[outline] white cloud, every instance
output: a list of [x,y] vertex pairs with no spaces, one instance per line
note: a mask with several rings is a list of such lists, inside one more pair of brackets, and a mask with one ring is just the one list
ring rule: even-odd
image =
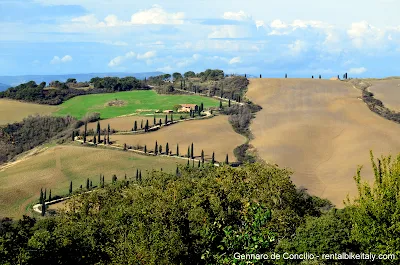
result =
[[140,11],[132,15],[130,23],[133,24],[183,24],[184,22],[184,18],[185,16],[183,12],[173,13],[168,13],[158,5],[154,5],[152,8],[145,10]]
[[164,72],[165,73],[172,72],[172,67],[169,65],[162,67],[156,69],[156,71]]
[[279,29],[286,28],[289,26],[283,22],[282,21],[277,19],[278,20],[274,20],[270,23],[270,27],[272,28],[276,28]]
[[148,59],[152,58],[156,56],[156,52],[154,51],[149,51],[143,54],[139,54],[137,55],[137,59]]
[[250,20],[251,18],[251,16],[250,16],[243,11],[238,11],[240,12],[226,12],[223,14],[223,18],[229,20],[243,21]]
[[359,67],[361,68],[352,68],[348,70],[348,73],[353,74],[361,74],[366,72],[368,70],[364,67]]
[[132,51],[131,51],[122,56],[118,56],[114,58],[109,62],[108,66],[111,67],[116,67],[120,65],[127,60],[135,57],[137,55]]
[[347,34],[348,36],[351,40],[354,47],[359,48],[364,48],[368,46],[374,46],[376,47],[380,45],[382,41],[385,34],[386,33],[382,30],[371,25],[366,21],[360,21],[362,22],[358,22],[352,23],[350,29],[347,30]]
[[297,55],[306,50],[306,44],[305,42],[300,40],[297,40],[292,43],[287,45],[287,46],[289,49],[291,54],[293,55]]
[[61,58],[57,56],[54,56],[52,60],[50,62],[51,64],[55,64],[64,63],[70,62],[74,59],[69,55],[65,55],[65,56]]
[[208,35],[208,38],[212,39],[225,38],[246,38],[251,37],[251,32],[249,28],[245,26],[231,25],[225,25],[221,26],[215,26],[212,28],[212,32]]
[[109,45],[118,46],[127,46],[130,45],[126,42],[122,41],[103,41],[102,43]]
[[240,57],[236,57],[232,58],[229,62],[229,64],[237,64],[242,62]]

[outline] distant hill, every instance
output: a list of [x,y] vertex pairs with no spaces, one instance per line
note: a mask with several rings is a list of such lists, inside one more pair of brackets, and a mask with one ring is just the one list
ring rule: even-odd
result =
[[[4,90],[10,86],[14,86],[31,81],[35,81],[37,83],[44,82],[48,83],[52,81],[56,81],[57,80],[61,82],[65,82],[69,78],[75,78],[79,82],[84,82],[89,80],[94,77],[108,77],[106,76],[115,77],[120,77],[120,78],[128,76],[132,76],[141,79],[147,78],[151,76],[155,76],[163,74],[162,72],[155,72],[135,73],[131,73],[115,72],[113,73],[99,73],[77,74],[53,75],[32,75],[10,76],[0,76],[0,91]],[[8,83],[10,85],[4,85]],[[3,85],[5,86],[3,89]]]
[[10,87],[11,86],[6,84],[0,83],[0,91],[3,91]]

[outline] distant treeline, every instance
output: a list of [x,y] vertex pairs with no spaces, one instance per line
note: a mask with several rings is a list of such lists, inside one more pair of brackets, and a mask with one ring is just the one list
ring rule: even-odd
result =
[[65,131],[70,127],[76,128],[81,125],[78,121],[71,117],[33,116],[26,118],[21,122],[6,125],[5,127],[0,128],[0,164],[9,161],[17,155],[29,150],[42,144],[57,136],[61,138],[66,135],[70,136],[70,133]]
[[7,98],[42,104],[57,105],[62,103],[67,100],[76,96],[91,94],[108,93],[121,91],[142,90],[146,90],[150,89],[144,82],[133,77],[117,78],[119,77],[107,77],[101,78],[97,77],[91,79],[89,83],[85,82],[79,83],[74,79],[68,79],[65,83],[57,81],[50,82],[47,88],[45,82],[40,83],[39,85],[32,81],[10,88],[3,92],[0,92],[0,98]]

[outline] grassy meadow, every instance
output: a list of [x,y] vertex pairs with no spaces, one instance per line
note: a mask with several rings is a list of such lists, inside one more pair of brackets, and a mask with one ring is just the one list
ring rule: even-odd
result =
[[[214,99],[200,96],[188,95],[160,95],[150,89],[145,91],[134,91],[102,94],[86,95],[73,98],[60,105],[60,109],[54,113],[56,115],[63,116],[68,114],[77,118],[81,118],[88,113],[99,112],[102,119],[111,118],[136,113],[153,113],[157,110],[161,110],[172,109],[174,105],[181,104],[199,104],[203,103],[205,108],[215,106],[219,106],[219,101]],[[116,99],[125,103],[123,106],[108,106],[107,103]]]
[[0,217],[5,216],[19,218],[26,213],[26,208],[31,204],[37,201],[39,197],[41,188],[47,188],[47,193],[51,188],[53,196],[68,194],[69,184],[73,180],[73,190],[78,189],[81,184],[85,188],[87,178],[93,181],[93,185],[98,185],[99,181],[99,175],[104,173],[106,182],[110,182],[113,174],[117,174],[118,178],[123,178],[126,173],[128,178],[135,177],[136,169],[142,169],[142,176],[146,176],[146,170],[158,169],[163,168],[164,171],[171,172],[175,172],[177,162],[185,165],[187,160],[171,158],[146,156],[115,150],[96,148],[84,147],[76,145],[60,145],[56,146],[51,146],[44,151],[40,153],[25,159],[21,159],[16,163],[10,166],[0,167]]

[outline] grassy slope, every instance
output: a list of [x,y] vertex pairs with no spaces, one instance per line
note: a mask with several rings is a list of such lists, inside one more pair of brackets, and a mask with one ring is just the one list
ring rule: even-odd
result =
[[366,105],[359,99],[360,91],[353,88],[350,84],[338,81],[303,79],[251,79],[247,96],[254,102],[263,107],[251,124],[251,131],[256,138],[250,142],[257,148],[260,157],[267,161],[275,163],[282,167],[291,167],[294,171],[293,180],[296,185],[306,187],[313,194],[330,199],[335,204],[342,207],[342,202],[349,192],[351,196],[357,193],[353,178],[358,165],[365,165],[363,176],[371,180],[373,175],[370,166],[369,150],[373,150],[376,156],[399,153],[400,149],[400,125],[387,120],[370,111]]
[[115,173],[121,179],[126,173],[128,177],[134,177],[137,168],[141,169],[144,175],[146,170],[157,169],[163,168],[164,171],[174,172],[177,163],[185,164],[186,160],[160,157],[151,157],[139,155],[133,153],[114,150],[76,146],[54,146],[41,153],[31,157],[3,170],[0,167],[0,216],[19,217],[25,213],[25,209],[27,205],[37,200],[39,196],[41,188],[52,189],[52,195],[61,195],[68,192],[69,184],[72,179],[74,188],[75,189],[81,185],[85,186],[87,177],[91,179],[94,185],[99,184],[99,173],[104,174],[106,182],[109,182]]
[[[57,115],[65,115],[69,114],[75,117],[80,118],[89,112],[99,112],[102,118],[110,118],[133,113],[137,110],[149,110],[149,112],[153,112],[156,110],[172,109],[173,105],[186,103],[195,104],[203,103],[205,108],[212,106],[219,106],[219,102],[214,99],[190,95],[158,95],[155,91],[135,91],[114,93],[102,94],[88,95],[76,97],[60,105],[60,110],[55,113]],[[116,99],[126,101],[126,105],[118,107],[112,107],[106,106],[106,103]]]

